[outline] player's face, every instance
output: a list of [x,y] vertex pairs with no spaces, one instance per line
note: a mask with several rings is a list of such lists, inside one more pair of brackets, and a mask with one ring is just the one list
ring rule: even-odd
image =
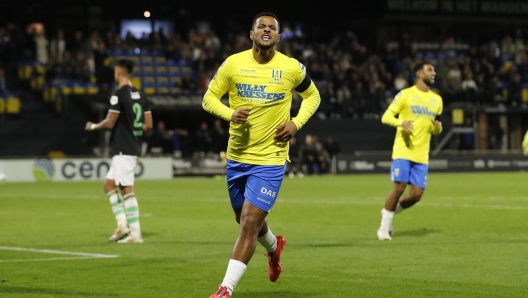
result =
[[422,71],[422,78],[424,82],[427,86],[430,86],[434,84],[436,73],[433,66],[429,64],[425,64]]
[[270,16],[262,16],[256,20],[253,30],[250,31],[250,37],[256,45],[258,47],[265,50],[273,48],[280,40],[279,27],[278,23],[276,19]]

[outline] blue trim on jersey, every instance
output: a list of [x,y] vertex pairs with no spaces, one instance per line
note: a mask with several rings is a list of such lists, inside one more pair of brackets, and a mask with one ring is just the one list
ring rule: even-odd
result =
[[427,164],[416,163],[409,160],[403,159],[396,159],[392,161],[391,170],[391,180],[394,182],[403,182],[420,187],[425,190],[427,182],[428,166]]
[[277,198],[284,176],[286,167],[286,163],[282,166],[254,165],[236,162],[228,159],[226,169],[228,189],[232,207],[237,208],[242,207],[245,199],[253,205],[266,212],[270,212]]

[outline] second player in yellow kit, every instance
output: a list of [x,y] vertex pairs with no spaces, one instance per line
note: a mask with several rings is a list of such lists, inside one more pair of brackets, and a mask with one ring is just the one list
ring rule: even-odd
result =
[[[431,135],[441,133],[442,129],[441,121],[437,120],[443,110],[443,105],[441,97],[429,89],[433,83],[436,74],[432,65],[428,63],[420,63],[413,69],[416,76],[416,82],[414,86],[402,90],[395,98],[382,117],[383,123],[397,128],[392,154],[391,179],[394,183],[393,188],[386,199],[385,206],[382,210],[382,219],[377,234],[379,240],[391,240],[393,232],[392,222],[394,214],[412,206],[420,200],[426,187]],[[400,200],[400,198],[408,185],[410,185],[409,193]]]

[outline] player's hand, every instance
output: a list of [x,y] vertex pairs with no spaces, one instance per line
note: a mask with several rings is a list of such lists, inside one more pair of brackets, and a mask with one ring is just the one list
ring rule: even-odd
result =
[[441,131],[442,129],[442,123],[440,121],[436,120],[431,120],[434,126],[437,131]]
[[88,121],[85,126],[85,130],[87,131],[91,131],[92,129],[91,130],[91,125],[95,123]]
[[247,119],[249,115],[249,110],[250,112],[251,108],[240,108],[242,109],[235,110],[232,115],[231,120],[233,122],[239,124],[243,124],[247,122]]
[[414,127],[413,126],[413,121],[411,120],[407,120],[402,123],[402,128],[403,126],[404,131],[410,134],[411,134]]
[[281,125],[276,128],[276,134],[274,138],[276,142],[286,142],[290,140],[296,133],[298,131],[297,127],[294,122],[290,121]]

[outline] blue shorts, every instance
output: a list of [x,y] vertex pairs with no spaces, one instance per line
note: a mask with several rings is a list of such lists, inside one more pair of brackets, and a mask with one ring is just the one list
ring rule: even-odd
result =
[[236,162],[228,159],[226,169],[228,188],[232,207],[237,208],[242,207],[245,199],[253,205],[266,212],[270,212],[276,200],[285,174],[286,164],[282,166],[276,166],[254,165]]
[[403,182],[420,187],[420,188],[424,189],[426,188],[428,169],[428,165],[426,164],[416,163],[409,160],[403,159],[396,159],[392,161],[391,170],[391,180],[394,182]]

